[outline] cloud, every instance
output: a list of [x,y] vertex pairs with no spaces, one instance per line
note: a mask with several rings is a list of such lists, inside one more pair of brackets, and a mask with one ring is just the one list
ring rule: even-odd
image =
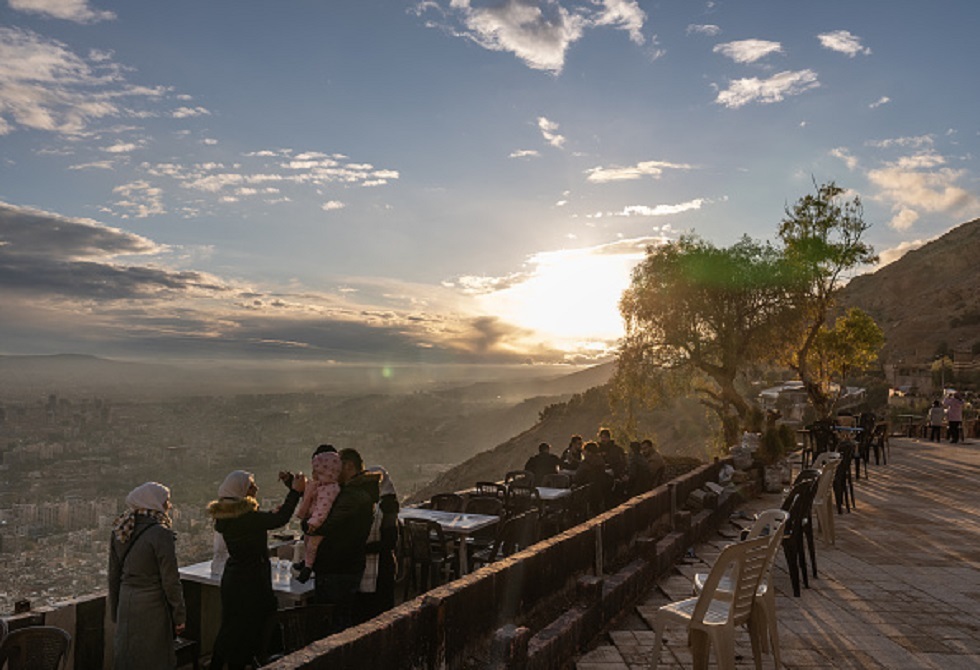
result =
[[322,210],[327,211],[333,211],[342,209],[346,207],[346,204],[340,201],[335,200],[331,200],[324,203],[321,207]]
[[566,140],[566,138],[557,132],[559,124],[548,119],[542,116],[537,119],[538,126],[544,139],[552,146],[556,148],[562,148]]
[[875,269],[879,269],[898,260],[909,252],[919,248],[933,240],[927,240],[918,239],[911,241],[906,241],[901,243],[897,246],[879,252],[879,263]]
[[112,208],[108,211],[124,219],[132,217],[139,218],[145,218],[166,213],[166,209],[163,204],[163,191],[143,179],[114,187],[112,192],[121,198],[112,202]]
[[168,249],[144,237],[86,219],[70,218],[42,211],[0,202],[0,285],[6,295],[35,299],[49,297],[91,300],[118,300],[150,296],[160,297],[182,292],[224,290],[221,285],[202,273],[172,271],[145,265],[123,265],[116,260],[121,257],[146,256],[164,253]]
[[507,0],[497,5],[486,7],[472,7],[469,0],[453,0],[449,7],[459,14],[464,27],[463,35],[488,50],[510,52],[523,61],[529,68],[559,73],[563,67],[566,52],[570,45],[581,38],[587,21],[581,16],[570,12],[556,2],[536,2],[532,0]]
[[866,142],[866,146],[882,149],[897,147],[910,147],[917,148],[925,146],[932,146],[934,143],[934,138],[930,135],[924,135],[922,136],[910,136],[895,138],[891,138],[880,140],[874,140]]
[[595,183],[606,183],[620,181],[632,181],[647,177],[659,179],[665,170],[692,170],[694,166],[686,164],[679,164],[661,161],[644,161],[632,166],[623,167],[615,166],[605,167],[599,166],[586,170],[588,181]]
[[522,149],[524,150],[517,150],[513,151],[509,154],[509,158],[515,158],[519,159],[530,158],[537,158],[541,156],[540,151],[535,150]]
[[107,170],[114,170],[114,164],[112,160],[103,160],[101,161],[95,161],[77,164],[69,166],[68,170],[100,169]]
[[117,117],[153,116],[153,111],[134,110],[131,105],[143,101],[157,101],[169,95],[168,88],[133,85],[126,82],[123,76],[125,68],[111,61],[109,52],[91,51],[87,58],[75,54],[64,44],[28,30],[0,26],[0,136],[19,129],[38,130],[70,136],[83,136],[96,121]]
[[711,24],[689,24],[686,29],[686,34],[690,35],[693,34],[703,35],[711,37],[719,35],[722,31],[719,26]]
[[849,170],[854,170],[858,165],[858,159],[854,156],[844,147],[839,147],[830,151],[831,155],[843,161]]
[[773,53],[783,53],[782,45],[778,42],[755,39],[748,39],[719,44],[713,48],[713,53],[719,53],[739,63],[752,63]]
[[846,55],[852,58],[858,54],[869,55],[872,53],[870,48],[862,47],[859,36],[856,36],[846,30],[838,30],[827,33],[819,34],[817,37],[823,47]]
[[613,26],[627,31],[632,42],[639,45],[644,44],[645,40],[641,32],[646,18],[645,12],[640,8],[635,0],[603,0],[602,7],[599,14],[594,20],[594,25],[601,26]]
[[715,102],[731,109],[738,108],[755,101],[761,104],[769,104],[782,101],[785,97],[798,95],[820,86],[817,75],[814,71],[808,69],[800,71],[785,71],[778,73],[767,79],[752,78],[740,79],[731,82],[728,89],[719,91]]
[[940,213],[952,216],[970,216],[980,213],[980,197],[957,184],[965,175],[965,171],[938,166],[944,162],[941,156],[933,154],[918,154],[887,163],[881,168],[869,170],[867,174],[868,179],[878,190],[873,199],[890,206],[894,215],[889,225],[898,230],[906,230],[917,221],[921,213]]
[[883,96],[876,101],[868,105],[870,109],[874,109],[881,106],[891,102],[890,98],[886,96]]
[[570,9],[558,0],[494,0],[477,6],[475,0],[451,0],[446,4],[430,0],[422,0],[415,3],[414,12],[419,16],[437,14],[441,21],[427,20],[427,26],[443,29],[447,34],[469,40],[488,50],[512,53],[530,68],[558,74],[562,71],[568,49],[583,36],[586,30],[604,27],[612,27],[625,31],[637,46],[646,43],[642,31],[647,16],[636,0],[589,0]]
[[116,18],[115,14],[110,11],[92,9],[86,0],[8,0],[8,4],[12,9],[24,12],[44,15],[55,18],[67,20],[79,23],[92,23],[105,20],[111,20]]
[[108,153],[120,154],[123,153],[129,153],[141,148],[141,144],[129,142],[120,142],[113,145],[101,148],[101,151]]
[[144,237],[86,219],[79,219],[0,202],[0,292],[4,297],[4,319],[0,319],[0,339],[8,349],[28,352],[68,351],[106,355],[234,358],[255,357],[418,362],[520,362],[532,353],[536,358],[560,360],[563,354],[536,342],[526,331],[499,318],[478,314],[456,289],[374,278],[338,277],[337,291],[274,290],[232,282],[200,271],[167,267],[164,263],[184,255],[182,250],[163,246]]
[[[305,201],[315,208],[337,209],[344,205],[334,198],[325,206],[323,197],[328,188],[335,186],[368,188],[382,186],[400,178],[400,172],[394,169],[377,167],[370,163],[353,161],[343,154],[312,151],[295,152],[289,149],[252,151],[243,153],[241,161],[232,163],[207,161],[185,164],[177,162],[156,163],[144,162],[136,167],[137,180],[157,190],[159,207],[143,209],[143,215],[152,215],[169,209],[175,211],[188,207],[201,208],[200,193],[210,197],[209,205],[233,206],[248,198],[270,206],[286,202]],[[278,195],[273,199],[267,198],[271,194]],[[171,202],[169,208],[163,198]]]
[[211,112],[205,108],[200,106],[196,107],[188,107],[184,106],[176,109],[171,113],[172,117],[178,119],[202,116],[211,115]]
[[623,217],[644,216],[648,217],[655,216],[663,216],[677,214],[688,211],[699,210],[706,201],[704,198],[698,198],[693,200],[677,204],[669,205],[662,204],[651,207],[646,205],[629,205],[623,208],[620,212],[613,213],[609,215]]

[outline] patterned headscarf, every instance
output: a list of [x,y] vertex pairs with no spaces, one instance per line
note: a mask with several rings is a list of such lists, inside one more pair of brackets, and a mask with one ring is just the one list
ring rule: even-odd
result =
[[172,521],[167,512],[167,502],[170,498],[170,488],[155,482],[147,482],[135,488],[127,495],[126,502],[128,509],[117,517],[113,525],[113,533],[117,540],[122,543],[128,542],[134,530],[137,515],[147,516],[166,528],[172,528]]

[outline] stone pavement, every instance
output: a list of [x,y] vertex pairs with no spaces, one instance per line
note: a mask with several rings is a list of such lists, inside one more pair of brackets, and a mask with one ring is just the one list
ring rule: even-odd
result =
[[[818,576],[794,599],[782,551],[777,557],[774,571],[782,662],[788,668],[842,668],[887,669],[940,668],[944,670],[980,669],[980,444],[975,439],[964,445],[936,444],[916,439],[892,438],[889,465],[869,465],[870,477],[855,481],[856,510],[836,517],[836,546],[829,547],[816,539]],[[655,636],[646,621],[660,604],[689,597],[694,572],[707,572],[719,549],[735,537],[735,527],[722,528],[714,540],[696,547],[693,554],[660,582],[634,611],[625,613],[599,644],[577,660],[577,670],[633,670],[649,667]],[[660,659],[660,668],[691,668],[692,661],[682,629],[667,627]],[[747,633],[743,628],[736,635],[737,668],[755,668]],[[782,496],[770,493],[747,503],[741,509],[748,513],[779,506]],[[762,667],[774,667],[772,655],[765,655]],[[713,649],[709,666],[716,667]],[[735,522],[745,526],[750,522],[736,518]]]

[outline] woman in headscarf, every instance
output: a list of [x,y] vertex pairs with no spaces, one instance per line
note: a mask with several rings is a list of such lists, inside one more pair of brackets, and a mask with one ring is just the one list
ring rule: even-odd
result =
[[172,669],[177,667],[173,638],[184,631],[186,615],[175,550],[175,538],[169,513],[171,505],[169,488],[155,482],[148,482],[132,490],[126,498],[127,510],[116,519],[110,541],[108,577],[110,614],[116,625],[114,644],[114,666],[116,670]]
[[283,526],[289,521],[305,488],[306,480],[303,474],[280,473],[280,478],[290,490],[283,504],[276,511],[260,511],[255,497],[258,489],[251,473],[238,469],[227,476],[218,490],[219,499],[211,502],[207,508],[215,524],[215,530],[221,534],[227,546],[228,555],[221,581],[222,622],[214,646],[210,669],[220,670],[226,666],[231,670],[236,670],[250,664],[258,666],[263,659],[256,659],[268,640],[273,616],[278,608],[273,590],[268,548],[267,531]]

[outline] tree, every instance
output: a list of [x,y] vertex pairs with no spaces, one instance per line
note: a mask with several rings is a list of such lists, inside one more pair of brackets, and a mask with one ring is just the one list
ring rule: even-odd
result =
[[873,248],[862,239],[870,225],[863,220],[863,209],[859,197],[844,200],[845,190],[831,182],[815,186],[816,192],[803,197],[791,208],[787,207],[779,228],[779,236],[783,243],[783,252],[796,277],[792,298],[794,344],[787,352],[787,363],[798,375],[818,416],[823,419],[831,416],[835,400],[814,365],[813,349],[849,273],[860,266],[877,262]]
[[625,292],[619,305],[627,327],[617,367],[617,381],[629,403],[637,391],[653,376],[652,369],[685,373],[694,383],[702,403],[711,408],[721,420],[726,444],[733,444],[752,407],[735,384],[741,372],[757,361],[771,359],[780,321],[786,315],[787,285],[793,277],[779,252],[770,245],[759,243],[745,237],[730,248],[718,248],[696,236],[684,236],[675,242],[648,248],[646,257],[634,271],[630,287]]
[[954,373],[953,361],[948,355],[944,354],[932,363],[930,370],[934,388],[944,391],[947,384],[954,384],[956,381]]
[[881,348],[884,343],[884,333],[871,316],[857,308],[852,308],[843,316],[838,318],[832,327],[821,326],[808,353],[809,360],[807,367],[815,383],[819,385],[822,393],[829,403],[826,416],[832,414],[836,403],[844,392],[847,378],[856,372],[866,370],[876,362]]

